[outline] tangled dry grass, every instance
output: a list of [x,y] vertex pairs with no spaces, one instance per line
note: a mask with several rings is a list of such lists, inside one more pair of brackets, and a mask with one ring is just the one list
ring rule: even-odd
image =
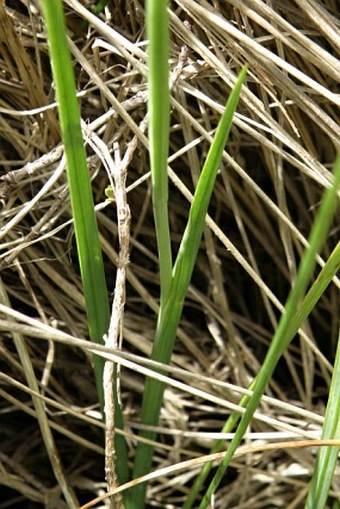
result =
[[[219,175],[202,244],[180,328],[161,417],[154,470],[207,454],[230,412],[257,371],[263,359],[291,284],[323,191],[329,185],[339,134],[340,26],[335,0],[264,1],[260,0],[172,0],[171,5],[171,70],[172,104],[170,170],[170,211],[173,248],[175,254],[187,218],[188,204],[215,127],[235,77],[244,63],[249,63],[249,75]],[[66,507],[45,449],[50,446],[66,472],[65,481],[81,505],[105,492],[103,435],[98,413],[90,356],[85,313],[75,249],[66,178],[44,26],[38,2],[10,1],[0,3],[0,195],[0,268],[1,441],[0,508]],[[121,391],[131,458],[134,450],[143,382],[141,367],[145,366],[152,342],[158,294],[157,260],[152,214],[146,140],[146,48],[143,1],[137,0],[111,0],[99,18],[91,14],[92,0],[64,0],[82,116],[87,125],[114,153],[117,163],[128,153],[128,193],[132,219],[122,362],[131,366],[122,368]],[[214,502],[216,508],[302,508],[315,457],[314,449],[252,451],[251,445],[284,438],[319,436],[339,328],[339,279],[334,280],[280,363],[247,437],[248,449],[235,460]],[[95,145],[87,149],[109,288],[113,292],[117,245],[114,205],[104,200],[108,179],[100,152]],[[198,470],[194,463],[183,470],[159,476],[149,483],[148,507],[180,508]],[[318,261],[320,266],[334,246],[339,231],[335,223]],[[42,440],[42,428],[50,430],[51,443]],[[332,484],[333,495],[340,496],[340,484]]]

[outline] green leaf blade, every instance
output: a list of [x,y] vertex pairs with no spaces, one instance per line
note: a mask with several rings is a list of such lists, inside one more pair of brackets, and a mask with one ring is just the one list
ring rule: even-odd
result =
[[[206,509],[213,495],[221,481],[237,448],[240,443],[245,432],[260,401],[262,395],[268,383],[281,356],[290,343],[297,331],[312,309],[311,302],[316,302],[315,296],[320,297],[325,288],[325,283],[329,284],[340,264],[340,243],[335,249],[322,270],[320,276],[316,281],[301,304],[300,303],[316,263],[316,255],[321,248],[326,237],[337,206],[337,196],[340,185],[340,153],[338,153],[334,165],[334,178],[332,187],[326,190],[323,196],[322,201],[311,231],[309,239],[309,245],[302,257],[295,284],[288,297],[284,312],[282,316],[263,364],[259,372],[250,387],[253,393],[247,402],[246,410],[241,419],[233,439],[229,445],[225,455],[200,504],[198,509]],[[187,504],[184,509],[188,509],[191,505]],[[196,485],[195,490],[201,488]]]
[[172,258],[168,211],[168,187],[167,164],[169,145],[170,113],[169,68],[169,23],[166,0],[149,0],[146,5],[147,32],[149,41],[148,56],[148,81],[149,91],[148,95],[149,129],[149,144],[153,203],[154,217],[158,250],[160,277],[160,298],[161,304],[165,302],[170,292],[172,267]]
[[[67,29],[61,0],[44,0],[42,4],[45,18],[58,106],[62,137],[65,151],[67,174],[80,270],[85,300],[90,339],[100,344],[104,343],[104,335],[108,330],[110,317],[109,302],[98,230],[94,207],[91,185],[87,164],[84,142],[82,134],[79,104],[77,99],[74,72],[67,41]],[[127,453],[125,441],[120,435],[116,435],[117,439],[117,449],[122,457],[117,470],[119,478],[122,482],[128,480],[128,468]],[[103,406],[103,370],[104,362],[102,357],[94,356],[94,367],[99,403]],[[117,402],[116,407],[117,421],[122,427],[122,416],[120,407]]]
[[[167,365],[170,361],[175,341],[177,328],[179,323],[183,308],[185,296],[191,279],[205,223],[206,214],[224,149],[230,130],[233,118],[247,71],[245,66],[241,72],[228,100],[225,110],[218,126],[215,137],[208,153],[206,161],[202,170],[190,209],[188,221],[174,266],[169,296],[166,302],[161,304],[151,358]],[[162,404],[164,389],[164,383],[152,378],[147,378],[144,390],[141,417],[141,423],[154,426],[158,424],[160,411]],[[137,447],[133,473],[133,477],[137,478],[149,472],[152,462],[153,446],[140,442]],[[145,483],[135,487],[132,491],[132,499],[138,509],[144,506],[141,501],[145,499]],[[156,433],[145,431],[140,433],[140,435],[151,440],[155,439]]]

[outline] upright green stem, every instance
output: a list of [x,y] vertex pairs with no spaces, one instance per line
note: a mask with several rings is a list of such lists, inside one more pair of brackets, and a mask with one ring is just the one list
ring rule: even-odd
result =
[[[317,458],[309,491],[305,506],[305,509],[324,509],[326,505],[336,465],[338,461],[340,447],[335,447],[319,448],[317,454]],[[338,342],[334,367],[331,386],[328,399],[322,434],[323,439],[340,439],[340,409],[339,404],[340,382],[340,332],[338,338]]]
[[[152,352],[152,359],[166,364],[170,362],[176,336],[177,329],[183,308],[185,297],[192,275],[204,227],[206,214],[225,145],[232,123],[233,116],[237,106],[242,86],[246,76],[247,68],[245,67],[241,72],[227,103],[201,173],[190,209],[188,220],[173,270],[170,292],[167,301],[161,305]],[[141,417],[141,423],[156,426],[159,420],[159,416],[163,398],[164,384],[156,379],[147,378],[144,390]],[[150,445],[140,442],[136,449],[133,477],[137,478],[149,472],[151,466],[153,449]],[[138,509],[143,508],[146,487],[144,483],[136,486],[132,491],[132,499]],[[156,436],[153,432],[143,431],[139,434],[146,438],[154,440]]]
[[[103,344],[103,336],[108,331],[110,315],[107,289],[106,285],[103,261],[95,213],[90,180],[80,122],[80,112],[76,92],[74,73],[67,41],[67,32],[61,0],[43,0],[42,4],[44,9],[52,67],[58,103],[58,108],[63,142],[65,150],[67,173],[80,270],[82,280],[90,337],[92,341]],[[117,452],[120,456],[118,464],[118,476],[121,482],[126,481],[128,477],[128,468],[127,453],[124,438],[116,434]],[[104,362],[102,357],[94,356],[94,367],[99,401],[103,406],[103,368]],[[116,400],[116,416],[118,425],[122,427],[122,412]]]
[[168,211],[168,187],[167,164],[169,141],[170,109],[169,78],[168,62],[169,58],[169,22],[167,10],[167,0],[147,0],[146,7],[147,35],[149,40],[148,61],[148,76],[149,98],[148,102],[149,118],[149,138],[154,217],[158,250],[160,277],[160,300],[161,306],[165,303],[169,295],[171,282],[172,261]]
[[[253,394],[246,403],[246,410],[241,419],[235,434],[218,469],[207,490],[200,504],[198,509],[206,509],[224,474],[249,424],[267,384],[270,379],[281,356],[290,343],[302,322],[311,310],[306,303],[306,298],[301,302],[316,264],[316,256],[321,249],[329,230],[330,225],[333,218],[337,203],[337,195],[340,185],[340,153],[338,153],[334,166],[334,179],[333,186],[325,191],[322,199],[321,204],[313,225],[309,240],[309,245],[303,255],[293,289],[288,297],[284,311],[264,362],[251,387]],[[327,266],[322,270],[322,274],[328,273],[328,284],[340,266],[338,245],[329,260],[332,264],[334,272],[329,272]],[[313,286],[309,294],[316,285],[319,290],[319,298],[324,288],[324,276],[319,279],[318,284]],[[300,313],[300,320],[296,321],[296,316]],[[185,508],[192,507],[186,503]],[[303,307],[305,312],[301,313]]]

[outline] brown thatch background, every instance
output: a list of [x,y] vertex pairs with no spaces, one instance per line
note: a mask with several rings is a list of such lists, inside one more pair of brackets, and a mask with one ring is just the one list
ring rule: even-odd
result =
[[[211,218],[205,232],[182,319],[172,365],[171,378],[186,383],[188,391],[172,387],[166,389],[154,465],[156,469],[209,453],[213,437],[204,434],[220,431],[233,403],[240,401],[237,387],[246,388],[261,364],[280,315],[323,192],[331,180],[331,168],[339,138],[340,26],[336,0],[307,0],[263,2],[259,0],[180,0],[171,2],[171,73],[172,87],[170,216],[174,255],[178,248],[188,213],[188,191],[192,191],[209,146],[209,141],[236,76],[244,62],[249,63],[249,73],[209,210]],[[1,290],[0,341],[0,508],[66,507],[47,455],[27,379],[16,345],[25,344],[41,394],[49,399],[43,405],[69,485],[75,492],[80,505],[106,492],[102,424],[97,418],[96,394],[89,352],[75,342],[88,337],[70,210],[65,171],[61,171],[62,152],[44,24],[38,2],[9,0],[0,3],[0,243]],[[137,0],[111,0],[99,18],[91,15],[92,1],[64,1],[83,121],[112,149],[115,141],[122,159],[128,150],[132,151],[128,171],[128,199],[131,211],[131,243],[122,352],[137,356],[135,369],[122,369],[121,390],[132,461],[144,379],[136,370],[150,351],[155,324],[159,287],[147,151],[143,141],[146,110],[146,53],[144,3]],[[249,432],[284,432],[304,437],[321,429],[339,328],[339,280],[334,280],[280,363],[262,405]],[[246,453],[236,458],[215,498],[215,508],[299,508],[303,503],[315,460],[315,449]],[[198,468],[193,466],[182,472],[158,478],[149,485],[148,505],[159,508],[181,508]],[[109,204],[98,213],[108,286],[113,295],[118,246],[114,204]],[[88,159],[96,205],[104,203],[108,177],[99,154],[88,146]],[[339,236],[338,222],[334,223],[318,263],[327,258]],[[116,103],[129,115],[124,121]],[[339,495],[340,486],[335,483],[331,489]],[[193,389],[204,390],[206,395],[193,394]],[[37,321],[52,328],[38,329]],[[259,435],[259,439],[270,440],[272,435]],[[10,308],[22,314],[10,316]],[[63,342],[59,331],[69,335]]]

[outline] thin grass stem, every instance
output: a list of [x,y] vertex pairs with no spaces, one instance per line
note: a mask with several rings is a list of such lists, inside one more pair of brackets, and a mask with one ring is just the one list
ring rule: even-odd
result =
[[[244,67],[240,74],[228,101],[209,151],[199,179],[190,210],[187,225],[180,246],[173,272],[169,297],[165,304],[161,306],[158,319],[156,332],[151,356],[153,360],[167,364],[170,360],[183,307],[185,297],[193,271],[205,222],[205,219],[219,166],[232,123],[233,116],[237,106],[242,86],[248,69]],[[144,391],[141,415],[141,423],[156,426],[158,422],[163,398],[164,384],[152,378],[147,378]],[[133,477],[137,478],[148,473],[151,468],[153,449],[149,444],[139,443],[136,451]],[[142,502],[145,498],[145,484],[140,484],[134,488],[132,498],[137,508],[143,507]],[[151,440],[155,440],[155,432],[143,431],[140,435]]]
[[[249,424],[267,384],[271,377],[279,359],[293,338],[295,334],[315,304],[303,308],[301,301],[316,264],[316,255],[320,250],[325,240],[336,209],[338,192],[340,184],[340,152],[334,164],[334,179],[332,187],[326,190],[323,196],[319,210],[313,225],[309,240],[309,245],[302,257],[295,284],[287,300],[284,313],[281,319],[262,367],[250,387],[253,392],[251,397],[242,398],[242,403],[246,406],[246,410],[241,419],[235,434],[219,467],[206,492],[200,504],[199,509],[205,509],[208,505],[222,478]],[[337,246],[333,253],[332,265],[335,272],[327,271],[328,278],[327,285],[340,267],[340,251]],[[320,297],[325,288],[325,266],[322,271],[323,276],[312,286],[316,287]],[[300,320],[296,320],[296,316],[302,308],[306,311],[298,316]],[[194,491],[196,495],[200,488],[197,484]],[[192,505],[186,504],[185,509]],[[194,500],[192,495],[189,500]]]
[[[79,105],[77,100],[74,73],[67,41],[65,19],[61,0],[45,0],[43,4],[58,105],[60,124],[66,159],[67,173],[77,249],[81,276],[83,287],[90,339],[96,343],[103,344],[103,337],[108,330],[110,317],[108,297],[101,249],[89,175],[84,144],[81,127]],[[128,478],[127,455],[125,443],[121,436],[117,435],[117,452],[121,459],[118,463],[118,477],[124,481]],[[98,397],[102,408],[103,405],[103,370],[104,362],[102,358],[94,355],[94,366]],[[116,399],[116,421],[118,426],[122,426],[122,415],[120,407]]]
[[148,77],[149,145],[152,185],[153,207],[158,253],[160,276],[160,297],[161,307],[166,301],[170,292],[172,268],[172,260],[168,210],[168,186],[167,165],[169,142],[170,108],[169,77],[169,22],[167,8],[168,0],[149,0],[146,5],[146,18],[149,43],[148,56]]

